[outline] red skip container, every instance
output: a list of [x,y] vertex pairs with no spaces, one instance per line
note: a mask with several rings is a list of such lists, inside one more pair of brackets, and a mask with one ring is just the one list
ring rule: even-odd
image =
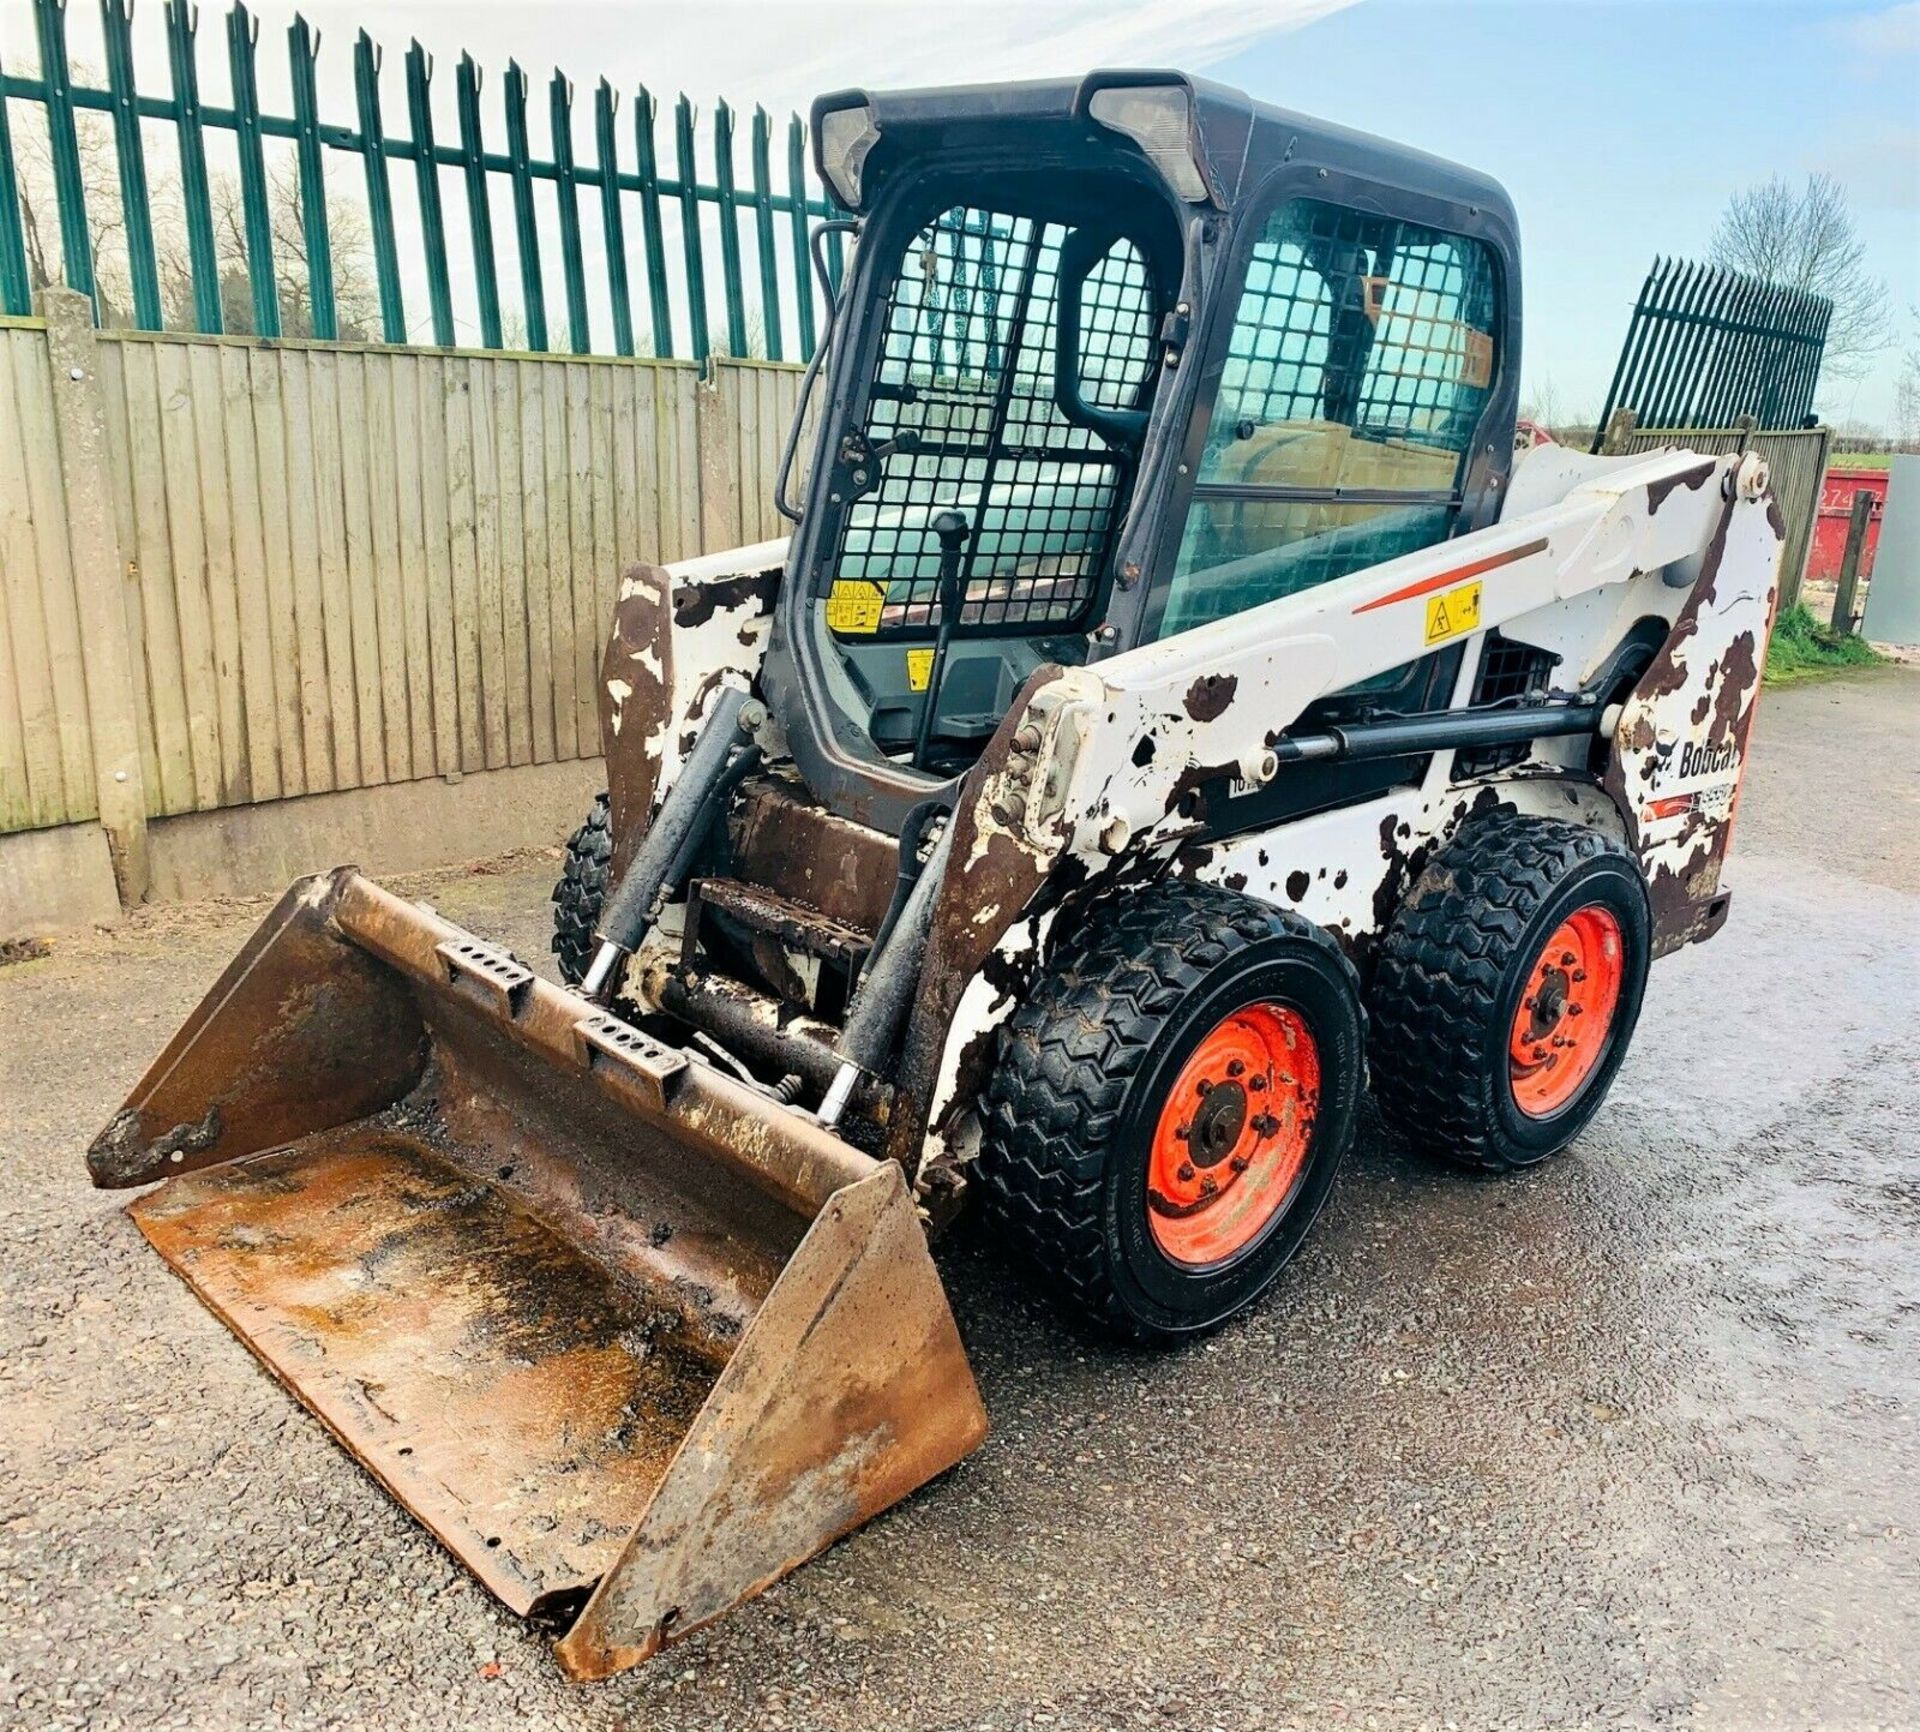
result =
[[1865,491],[1874,497],[1861,568],[1863,579],[1871,574],[1887,494],[1889,471],[1885,468],[1834,465],[1825,472],[1822,497],[1806,571],[1808,579],[1837,581],[1844,554],[1855,493]]

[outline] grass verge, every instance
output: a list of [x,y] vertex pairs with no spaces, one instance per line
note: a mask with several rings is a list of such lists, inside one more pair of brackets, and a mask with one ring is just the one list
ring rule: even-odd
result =
[[1764,677],[1768,684],[1783,685],[1852,667],[1876,665],[1888,659],[1857,635],[1840,633],[1817,620],[1804,604],[1796,604],[1779,615],[1769,647]]

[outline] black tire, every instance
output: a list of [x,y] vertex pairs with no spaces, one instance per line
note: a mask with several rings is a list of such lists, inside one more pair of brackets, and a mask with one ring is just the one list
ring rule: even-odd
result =
[[[997,1063],[982,1104],[985,1138],[978,1168],[989,1207],[1016,1252],[1085,1315],[1134,1340],[1172,1341],[1217,1327],[1258,1299],[1295,1252],[1324,1202],[1349,1143],[1364,1076],[1364,1018],[1355,971],[1328,934],[1297,915],[1213,886],[1169,881],[1103,898],[1038,977],[1000,1033]],[[1277,1210],[1248,1244],[1204,1267],[1168,1256],[1149,1217],[1147,1179],[1155,1130],[1168,1092],[1200,1044],[1234,1011],[1271,1003],[1293,1013],[1313,1036],[1319,1064],[1318,1100],[1303,1104],[1305,1154]],[[1260,1098],[1241,1092],[1239,1111]]]
[[[1652,921],[1640,865],[1621,843],[1586,826],[1555,819],[1496,813],[1471,824],[1427,865],[1387,930],[1372,990],[1372,1076],[1383,1116],[1407,1143],[1436,1158],[1482,1170],[1507,1171],[1532,1166],[1567,1147],[1597,1113],[1625,1055],[1640,1010],[1650,957]],[[1549,1111],[1529,1111],[1517,1099],[1508,1042],[1544,948],[1569,916],[1588,906],[1606,910],[1617,924],[1623,953],[1618,996],[1600,1049],[1573,1095]]]
[[595,951],[594,931],[607,893],[612,853],[611,819],[609,794],[598,794],[589,815],[568,841],[563,872],[552,893],[554,928],[551,944],[564,980],[576,985],[584,978]]

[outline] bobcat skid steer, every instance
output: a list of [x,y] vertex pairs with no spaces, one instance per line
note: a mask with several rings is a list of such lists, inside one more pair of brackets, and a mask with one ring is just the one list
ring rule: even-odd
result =
[[1077,82],[826,97],[812,115],[818,165],[858,237],[802,413],[817,432],[797,505],[798,426],[779,486],[792,538],[623,575],[600,691],[609,792],[576,836],[555,899],[562,986],[347,868],[297,883],[165,1051],[90,1152],[100,1185],[160,1184],[130,1206],[154,1246],[367,1468],[509,1605],[562,1626],[559,1658],[581,1678],[628,1666],[758,1590],[973,1450],[986,1420],[926,1239],[968,1202],[1076,1308],[1132,1337],[1171,1342],[1222,1323],[1268,1290],[1328,1196],[1368,1073],[1396,1133],[1441,1157],[1489,1169],[1523,1168],[1568,1145],[1596,1112],[1628,1046],[1651,959],[1715,931],[1783,537],[1761,460],[1672,450],[1617,461],[1513,445],[1522,302],[1513,212],[1489,179],[1169,72],[1100,72]]

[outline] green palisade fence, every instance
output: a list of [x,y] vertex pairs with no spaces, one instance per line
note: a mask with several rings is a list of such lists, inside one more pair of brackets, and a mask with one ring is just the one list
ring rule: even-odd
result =
[[[807,358],[820,318],[807,244],[809,218],[832,214],[810,171],[802,121],[789,118],[781,186],[774,186],[775,122],[756,107],[742,182],[735,148],[736,112],[722,102],[711,115],[705,180],[695,108],[683,94],[664,118],[646,88],[634,91],[625,150],[619,93],[600,79],[577,148],[574,85],[557,70],[549,82],[543,157],[526,73],[509,64],[489,116],[481,70],[464,54],[455,66],[452,142],[435,135],[432,59],[416,40],[403,58],[404,102],[383,106],[381,50],[363,29],[351,45],[352,120],[322,115],[319,34],[297,14],[285,34],[292,115],[265,112],[259,94],[260,25],[240,3],[226,17],[228,107],[203,96],[197,10],[183,0],[164,0],[167,93],[139,85],[131,0],[100,0],[105,87],[70,59],[67,0],[33,0],[38,66],[0,65],[0,315],[29,315],[37,282],[25,234],[19,145],[23,112],[43,127],[50,205],[36,231],[57,239],[59,281],[91,298],[101,322],[215,333],[244,320],[258,336],[283,336],[292,300],[314,339],[340,337],[346,268],[367,268],[372,278],[368,340],[405,344],[411,333],[406,283],[424,280],[427,304],[411,314],[435,346],[457,343],[456,285],[473,308],[479,347],[676,356],[706,359],[718,340],[733,357]],[[89,227],[89,203],[117,198],[121,220],[115,245],[127,304],[110,307]],[[450,170],[466,209],[471,278],[453,278],[444,194]],[[605,309],[591,306],[583,193],[597,195]],[[518,320],[503,305],[494,216],[511,210]],[[365,218],[364,259],[344,259],[333,218],[343,197]],[[81,129],[106,116],[114,171],[110,185],[89,167]],[[220,213],[207,145],[220,133],[237,209]],[[153,122],[172,127],[178,153],[150,165],[142,131]],[[270,156],[291,162],[291,215],[282,189],[278,227]],[[179,208],[159,234],[153,190],[163,175]],[[561,296],[552,298],[542,260],[557,247]],[[163,290],[162,257],[181,257],[172,300]],[[662,174],[656,132],[664,120],[674,172]],[[413,221],[396,211],[396,183],[412,188]],[[708,308],[708,268],[718,259],[720,304]],[[233,253],[223,267],[217,235],[224,221]],[[359,159],[342,174],[339,153]]]

